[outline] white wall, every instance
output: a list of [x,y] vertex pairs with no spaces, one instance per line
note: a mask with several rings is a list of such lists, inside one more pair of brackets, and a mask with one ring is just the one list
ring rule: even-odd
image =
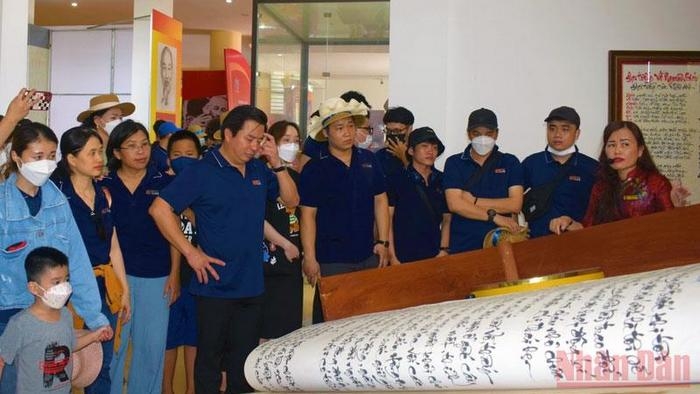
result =
[[513,153],[522,158],[545,147],[544,119],[552,108],[566,104],[577,109],[582,119],[579,147],[585,153],[597,158],[608,111],[608,50],[700,50],[700,0],[577,0],[445,0],[428,2],[424,0],[391,0],[391,68],[389,90],[391,105],[405,105],[416,114],[416,127],[427,125],[434,127],[448,147],[442,161],[449,155],[463,150],[467,143],[465,131],[467,115],[473,110],[483,106],[494,110],[498,116],[500,130],[498,143],[502,151]]
[[[79,124],[76,119],[78,114],[89,107],[89,100],[93,96],[112,92],[119,95],[121,101],[130,101],[131,86],[132,30],[57,30],[51,32],[51,47],[50,90],[54,94],[49,113],[49,125],[60,137],[64,131]],[[80,55],[76,57],[76,48],[80,48]],[[134,118],[140,122],[148,119]],[[114,68],[112,68],[112,59],[114,59]]]

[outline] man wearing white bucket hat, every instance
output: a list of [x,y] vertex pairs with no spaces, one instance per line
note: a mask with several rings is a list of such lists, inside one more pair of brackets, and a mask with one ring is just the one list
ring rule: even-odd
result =
[[[305,255],[303,269],[310,283],[314,284],[320,276],[337,274],[384,266],[389,263],[389,214],[385,180],[375,156],[369,151],[355,147],[356,125],[366,117],[368,109],[365,105],[353,99],[347,102],[340,97],[324,100],[319,109],[319,115],[310,126],[309,135],[317,141],[328,141],[329,154],[320,158],[311,160],[303,169],[300,182],[301,212],[301,234]],[[322,321],[320,302],[316,296],[314,308],[314,322]],[[374,225],[376,221],[377,239],[374,238]]]

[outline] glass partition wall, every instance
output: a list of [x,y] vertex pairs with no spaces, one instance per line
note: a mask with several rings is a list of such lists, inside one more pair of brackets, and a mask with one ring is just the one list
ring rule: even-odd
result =
[[333,2],[305,1],[255,0],[254,7],[256,17],[253,29],[253,40],[254,44],[252,59],[254,74],[254,104],[269,114],[271,122],[284,119],[298,123],[305,135],[308,117],[325,98],[336,96],[353,89],[364,94],[375,110],[381,110],[388,95],[389,51],[389,1],[343,1]]

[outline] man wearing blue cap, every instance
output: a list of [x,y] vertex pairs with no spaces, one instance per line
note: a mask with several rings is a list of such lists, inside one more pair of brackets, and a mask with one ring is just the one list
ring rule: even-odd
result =
[[450,254],[482,248],[484,238],[489,231],[497,227],[505,227],[514,232],[518,232],[521,228],[511,215],[521,211],[523,196],[523,171],[519,160],[512,154],[499,152],[496,142],[499,133],[496,114],[488,109],[482,108],[471,112],[468,121],[467,132],[471,142],[462,153],[451,156],[446,162],[444,184],[447,203],[450,210],[453,214],[450,227]]
[[387,185],[391,218],[390,247],[391,258],[394,264],[409,262],[447,255],[449,246],[449,229],[451,216],[447,208],[443,186],[443,173],[434,167],[435,160],[444,152],[445,147],[432,129],[428,127],[422,127],[415,130],[408,136],[408,153],[409,166],[387,176]]

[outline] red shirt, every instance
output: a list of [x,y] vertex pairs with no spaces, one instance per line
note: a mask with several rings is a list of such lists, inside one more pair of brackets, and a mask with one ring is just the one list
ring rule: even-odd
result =
[[[647,172],[636,167],[629,174],[627,178],[623,183],[622,193],[618,202],[618,213],[604,222],[610,222],[633,217],[637,217],[653,213],[672,209],[673,205],[670,195],[672,187],[668,179],[664,176],[657,172]],[[602,195],[608,192],[600,180],[594,184],[586,214],[582,221],[583,225],[587,227],[599,223],[594,223],[597,208]]]

